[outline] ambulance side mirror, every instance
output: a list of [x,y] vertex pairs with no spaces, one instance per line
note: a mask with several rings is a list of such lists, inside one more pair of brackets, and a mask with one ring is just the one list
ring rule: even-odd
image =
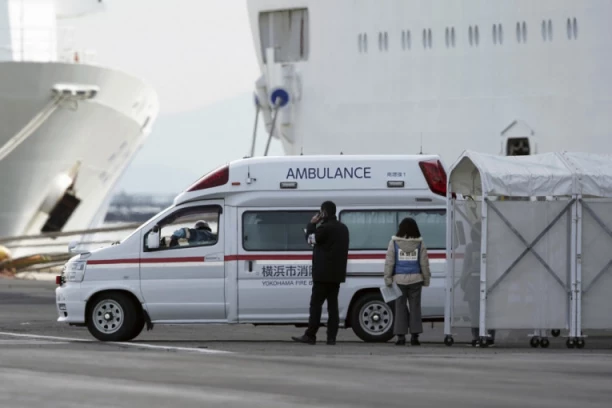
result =
[[147,248],[150,249],[158,249],[160,245],[159,225],[155,225],[152,229],[147,236]]
[[69,253],[73,253],[78,245],[79,244],[77,240],[73,240],[69,242],[68,247],[68,251]]

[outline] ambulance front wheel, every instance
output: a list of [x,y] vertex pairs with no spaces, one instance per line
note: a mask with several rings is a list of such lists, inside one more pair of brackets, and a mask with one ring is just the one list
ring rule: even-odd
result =
[[385,303],[382,297],[379,293],[371,292],[362,295],[356,300],[351,310],[350,318],[353,331],[359,338],[366,342],[387,342],[394,336],[393,331],[394,315],[391,306]]
[[131,297],[124,293],[118,292],[104,292],[95,296],[88,302],[87,309],[87,327],[92,336],[101,341],[127,341],[131,340],[140,334],[144,326],[144,318],[139,306]]

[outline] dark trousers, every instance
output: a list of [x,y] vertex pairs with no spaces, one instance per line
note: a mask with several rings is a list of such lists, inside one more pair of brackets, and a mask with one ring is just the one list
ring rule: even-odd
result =
[[[410,334],[419,334],[423,332],[421,306],[421,297],[423,282],[420,282],[408,285],[398,285],[402,293],[400,297],[395,300],[395,311],[394,334],[397,335],[406,335],[410,327]],[[408,310],[407,303],[408,302],[410,310]]]
[[305,334],[311,338],[315,338],[320,325],[323,303],[327,300],[328,317],[327,330],[327,338],[335,340],[338,331],[339,323],[339,315],[338,298],[340,283],[313,282],[310,304],[310,313],[308,327]]

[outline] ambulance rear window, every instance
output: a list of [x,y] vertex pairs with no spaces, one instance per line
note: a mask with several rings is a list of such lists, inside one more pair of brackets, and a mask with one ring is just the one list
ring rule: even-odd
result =
[[248,251],[312,251],[312,249],[307,243],[303,230],[312,217],[316,210],[311,210],[307,211],[248,211],[243,214],[242,233],[243,248]]

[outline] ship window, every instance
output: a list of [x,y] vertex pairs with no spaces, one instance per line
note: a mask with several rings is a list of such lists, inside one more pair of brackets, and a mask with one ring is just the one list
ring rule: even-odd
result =
[[423,29],[423,47],[426,48],[427,48],[427,34],[426,29]]
[[497,44],[497,25],[494,24],[492,28],[492,32],[493,42],[495,44]]
[[428,45],[430,49],[432,46],[432,33],[431,29],[428,29]]
[[450,47],[455,47],[455,32],[454,27],[448,28],[447,26],[445,34],[446,44],[447,48]]
[[379,50],[382,50],[383,46],[383,36],[382,32],[379,32],[378,35],[378,42]]
[[549,19],[548,22],[548,28],[547,26],[548,32],[548,37],[549,41],[552,41],[553,37],[553,29],[552,20]]
[[368,40],[367,33],[364,33],[363,36],[363,42],[364,52],[367,52],[368,50]]
[[405,50],[406,48],[406,34],[405,30],[402,30],[401,43],[402,41],[402,49]]
[[478,45],[479,43],[479,30],[478,26],[475,26],[474,33],[475,44]]
[[473,44],[473,28],[474,27],[470,26],[468,31],[469,37],[469,43],[471,47]]
[[542,29],[541,27],[542,33],[542,37],[545,42],[547,39],[547,28],[546,21],[543,20],[542,23]]
[[521,32],[520,23],[517,22],[516,27],[516,32],[517,42],[521,43]]
[[503,28],[501,24],[498,24],[498,36],[499,44],[503,44]]
[[406,48],[409,49],[411,48],[411,32],[412,31],[408,30],[406,32]]
[[266,50],[269,48],[275,48],[275,62],[290,62],[303,61],[308,59],[309,51],[309,26],[308,9],[295,9],[259,13],[259,25],[262,55],[265,64],[267,61]]
[[577,20],[575,17],[573,20],[573,35],[574,39],[577,39],[578,31]]
[[526,22],[523,22],[522,25],[522,32],[523,42],[527,42],[527,27]]
[[386,31],[384,34],[384,45],[386,52],[388,49],[388,34]]
[[358,49],[360,53],[364,52],[364,35],[365,34],[361,33],[358,36]]
[[570,19],[568,17],[567,22],[567,33],[568,39],[570,39],[572,38],[571,31],[572,30],[571,23]]

